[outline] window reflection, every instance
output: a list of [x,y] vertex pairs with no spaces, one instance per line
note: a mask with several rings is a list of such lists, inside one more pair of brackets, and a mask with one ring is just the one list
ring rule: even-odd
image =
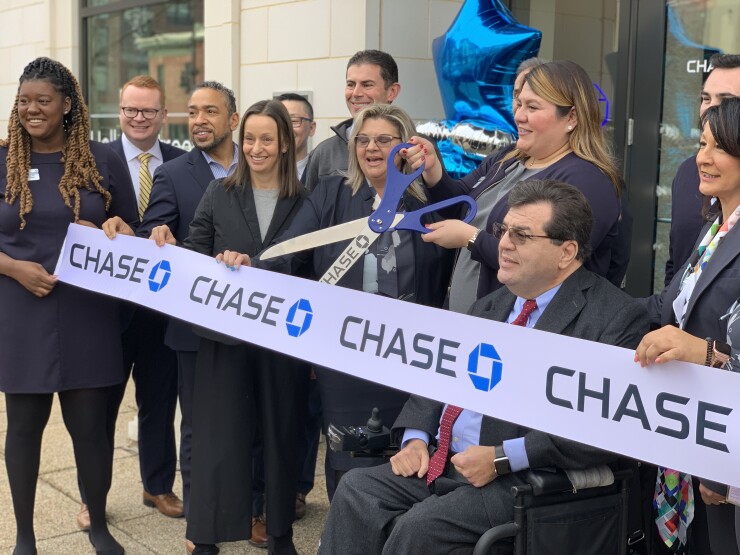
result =
[[[186,106],[190,91],[196,83],[203,80],[203,0],[171,0],[162,3],[89,16],[82,21],[86,28],[87,85],[86,91],[91,117],[92,139],[108,142],[116,139],[120,134],[118,117],[120,86],[135,75],[146,74],[156,78],[164,88],[168,113],[167,123],[162,130],[161,139],[187,149],[191,148],[188,135]],[[90,7],[110,4],[109,0],[89,0],[85,6]]]
[[663,107],[660,129],[661,142],[658,180],[656,188],[657,202],[657,217],[655,247],[654,291],[662,291],[668,253],[672,198],[671,185],[680,163],[697,152],[699,135],[698,122],[700,92],[709,70],[709,59],[715,52],[730,53],[740,52],[740,37],[736,32],[740,19],[735,0],[670,0],[666,6],[667,14],[665,56],[665,70],[663,90]]

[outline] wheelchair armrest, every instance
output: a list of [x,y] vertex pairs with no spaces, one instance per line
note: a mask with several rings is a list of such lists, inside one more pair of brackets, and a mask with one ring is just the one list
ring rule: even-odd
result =
[[525,476],[525,480],[531,487],[532,491],[532,495],[537,496],[567,491],[571,491],[573,487],[568,477],[563,470],[559,469],[532,469],[528,470]]
[[544,469],[530,469],[525,478],[531,487],[534,496],[571,491],[575,492],[579,490],[610,485],[614,482],[614,475],[609,467],[605,465],[580,470]]

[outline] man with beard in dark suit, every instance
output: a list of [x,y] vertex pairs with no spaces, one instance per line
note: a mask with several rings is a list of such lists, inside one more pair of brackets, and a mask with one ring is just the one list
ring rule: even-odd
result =
[[[319,554],[442,553],[471,549],[482,534],[491,527],[514,519],[512,486],[524,483],[523,476],[526,469],[548,467],[583,468],[611,461],[616,455],[579,443],[432,400],[412,395],[394,425],[393,432],[402,448],[387,465],[350,471],[341,481],[332,502],[321,541]],[[581,266],[588,255],[593,218],[586,198],[576,188],[560,182],[531,180],[520,183],[510,193],[508,214],[494,231],[500,238],[498,280],[505,286],[477,301],[470,310],[474,316],[633,349],[649,326],[645,309],[606,280]],[[430,445],[439,444],[441,421],[446,422],[448,454],[430,458]],[[525,403],[522,410],[534,410]]]
[[[174,235],[178,243],[182,243],[189,233],[189,227],[203,194],[212,180],[225,177],[233,172],[237,163],[237,146],[231,137],[239,122],[234,92],[217,81],[205,81],[195,86],[188,102],[188,127],[193,149],[185,155],[160,166],[154,174],[152,193],[144,216],[136,234],[148,239],[153,228],[162,225],[167,225]],[[176,352],[178,371],[178,390],[182,416],[180,443],[180,465],[183,484],[184,513],[187,518],[189,508],[190,458],[192,427],[192,405],[195,364],[199,342],[189,323],[171,319],[166,329],[164,343]],[[120,218],[112,218],[104,227],[109,237],[119,233],[133,233]],[[191,552],[194,546],[188,541],[187,548]]]

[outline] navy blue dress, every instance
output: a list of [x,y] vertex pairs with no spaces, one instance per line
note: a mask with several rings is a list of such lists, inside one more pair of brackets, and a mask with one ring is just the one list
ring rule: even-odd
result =
[[[28,291],[16,280],[0,274],[0,391],[8,393],[48,393],[75,389],[104,387],[121,383],[124,379],[118,302],[111,298],[85,291],[60,282],[49,295],[40,299]],[[34,206],[26,218],[26,228],[20,231],[19,200],[10,206],[3,200],[7,181],[6,148],[0,148],[0,251],[17,260],[32,261],[41,264],[49,273],[53,272],[69,225],[74,219],[73,210],[65,205],[58,187],[64,171],[60,152],[48,154],[31,153],[31,168],[38,170],[38,180],[29,181]],[[117,215],[135,227],[138,222],[134,193],[127,167],[110,148],[100,143],[90,142],[99,173],[103,176],[102,186],[111,192],[112,203],[106,214],[104,197],[95,190],[81,189],[80,219],[90,221],[99,227],[109,217]]]

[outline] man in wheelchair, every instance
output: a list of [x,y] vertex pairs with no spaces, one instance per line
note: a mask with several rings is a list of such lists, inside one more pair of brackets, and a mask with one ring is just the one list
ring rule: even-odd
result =
[[[598,449],[439,402],[412,395],[392,428],[392,435],[401,448],[386,465],[353,470],[343,477],[335,494],[321,539],[319,554],[441,554],[471,552],[477,541],[489,528],[514,520],[514,486],[524,486],[526,470],[542,468],[579,469],[614,461],[616,455]],[[496,235],[500,236],[498,280],[505,286],[474,303],[470,315],[634,349],[648,329],[647,315],[637,303],[607,281],[582,266],[588,258],[593,220],[589,203],[580,191],[562,182],[533,180],[520,183],[509,194],[509,211]],[[523,399],[522,410],[532,410]]]

